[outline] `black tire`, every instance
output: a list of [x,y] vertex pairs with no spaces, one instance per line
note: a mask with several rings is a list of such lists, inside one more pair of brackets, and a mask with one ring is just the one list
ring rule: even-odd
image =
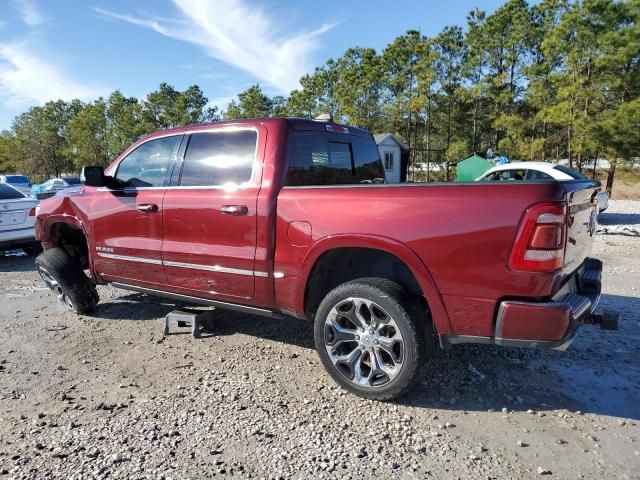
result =
[[80,265],[61,248],[53,248],[43,252],[34,261],[40,275],[48,286],[57,294],[58,294],[70,310],[78,314],[84,314],[93,311],[99,301],[99,297],[93,281],[85,274]]
[[[434,332],[426,310],[415,297],[410,295],[398,284],[390,280],[379,278],[362,278],[342,284],[328,293],[321,303],[315,316],[314,333],[316,348],[324,367],[335,381],[345,389],[364,398],[384,401],[396,398],[407,392],[419,382],[424,375],[429,359],[433,357],[436,344]],[[353,298],[364,299],[372,302],[388,313],[400,331],[402,339],[402,365],[394,378],[387,377],[387,382],[380,385],[362,385],[355,382],[331,360],[331,354],[335,355],[335,351],[329,352],[331,342],[327,340],[328,331],[325,323],[334,309]]]

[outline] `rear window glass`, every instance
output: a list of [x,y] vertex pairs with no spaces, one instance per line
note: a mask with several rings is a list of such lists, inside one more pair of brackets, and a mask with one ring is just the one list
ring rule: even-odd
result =
[[368,138],[356,136],[352,136],[352,149],[354,157],[355,171],[355,183],[384,183],[385,179],[385,175],[384,170],[377,146],[373,138]]
[[77,185],[81,184],[81,181],[79,177],[63,177],[63,179],[67,184],[72,185]]
[[6,182],[9,183],[29,183],[29,181],[28,177],[21,175],[10,175],[6,176]]
[[574,179],[587,179],[585,176],[578,172],[574,170],[564,166],[560,165],[557,165],[553,167],[554,169],[566,174],[567,175]]
[[26,196],[19,191],[6,184],[0,183],[0,200],[4,200],[24,198]]
[[289,169],[287,185],[294,186],[313,186],[366,183],[373,183],[375,178],[380,182],[384,182],[384,174],[375,143],[371,140],[366,145],[366,139],[326,133],[314,132],[292,132],[290,139]]
[[219,186],[231,184],[237,185],[248,182],[251,180],[256,151],[257,139],[257,131],[251,130],[227,131],[221,130],[217,132],[198,133],[191,136],[185,155],[181,175],[180,186]]

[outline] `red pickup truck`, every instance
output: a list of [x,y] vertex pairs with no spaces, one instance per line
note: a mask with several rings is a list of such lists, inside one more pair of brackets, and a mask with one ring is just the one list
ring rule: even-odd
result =
[[43,201],[36,221],[36,234],[46,250],[35,261],[42,278],[75,313],[90,312],[99,302],[95,284],[106,284],[185,302],[217,306],[270,317],[286,314],[315,322],[315,343],[324,367],[340,385],[366,398],[389,399],[400,395],[422,378],[425,365],[437,346],[468,343],[564,349],[581,323],[590,321],[600,294],[601,262],[588,257],[596,224],[598,183],[588,180],[411,184],[384,185],[384,169],[371,133],[360,129],[317,120],[270,118],[197,125],[156,132],[137,141],[107,168],[85,167],[85,185]]

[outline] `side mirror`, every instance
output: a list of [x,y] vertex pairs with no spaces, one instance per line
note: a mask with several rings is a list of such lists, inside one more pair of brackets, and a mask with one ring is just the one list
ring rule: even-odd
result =
[[88,186],[98,187],[102,187],[106,186],[107,182],[107,178],[104,174],[104,168],[100,166],[86,166],[88,167],[83,167],[80,178],[83,183]]

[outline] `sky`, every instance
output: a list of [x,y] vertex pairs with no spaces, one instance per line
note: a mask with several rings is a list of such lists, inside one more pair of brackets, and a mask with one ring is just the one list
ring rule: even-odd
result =
[[372,47],[379,51],[394,38],[410,29],[416,29],[427,35],[435,35],[448,25],[465,25],[466,13],[477,7],[488,12],[495,10],[504,0],[410,0],[393,2],[378,0],[331,0],[315,1],[283,0],[138,0],[134,3],[123,0],[0,0],[0,130],[9,128],[14,117],[31,106],[44,104],[48,100],[79,98],[89,102],[120,88],[124,95],[142,98],[165,81],[181,91],[194,83],[199,85],[212,104],[223,108],[241,91],[258,82],[268,95],[286,94],[296,87],[301,76],[355,46]]

